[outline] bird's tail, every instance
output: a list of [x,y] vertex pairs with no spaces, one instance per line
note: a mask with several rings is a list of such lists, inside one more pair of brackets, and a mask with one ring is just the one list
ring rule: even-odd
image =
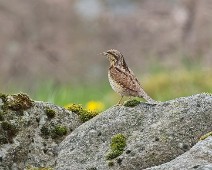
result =
[[153,104],[158,104],[159,102],[153,99],[143,90],[142,90],[139,95],[139,97],[140,97],[146,100],[148,103]]

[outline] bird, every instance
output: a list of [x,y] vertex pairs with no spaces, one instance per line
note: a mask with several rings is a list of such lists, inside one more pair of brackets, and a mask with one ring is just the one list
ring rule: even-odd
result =
[[148,103],[153,104],[157,104],[158,102],[153,99],[146,93],[138,80],[131,69],[130,69],[125,61],[123,54],[117,50],[113,49],[111,49],[107,51],[102,53],[101,54],[107,57],[109,61],[110,65],[108,71],[108,76],[109,82],[111,86],[114,91],[121,95],[121,97],[117,104],[120,104],[121,100],[122,100],[123,96],[136,97],[142,98],[146,100]]

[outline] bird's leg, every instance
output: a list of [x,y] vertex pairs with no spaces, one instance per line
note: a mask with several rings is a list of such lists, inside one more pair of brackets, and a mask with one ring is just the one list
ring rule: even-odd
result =
[[121,101],[123,98],[122,94],[121,97],[117,104],[118,105],[120,105]]
[[130,101],[131,101],[132,97],[133,96],[129,96],[128,99],[129,100],[124,101],[123,104],[124,105]]

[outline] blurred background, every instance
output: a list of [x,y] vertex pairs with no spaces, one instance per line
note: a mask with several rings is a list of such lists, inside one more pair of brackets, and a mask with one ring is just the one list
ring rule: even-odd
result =
[[119,99],[119,95],[113,92],[108,82],[107,71],[109,64],[106,58],[98,54],[109,49],[117,49],[123,53],[129,66],[135,73],[149,95],[158,100],[162,101],[203,92],[212,92],[212,0],[206,0],[117,0],[9,0],[0,0],[0,93],[17,93],[21,91],[28,94],[35,100],[49,101],[62,106],[72,103],[80,103],[92,110],[96,108],[102,110],[116,104]]

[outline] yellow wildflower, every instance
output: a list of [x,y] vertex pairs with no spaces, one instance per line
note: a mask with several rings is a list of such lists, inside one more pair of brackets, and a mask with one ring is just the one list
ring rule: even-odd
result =
[[105,107],[105,106],[102,102],[96,101],[91,101],[86,104],[86,109],[90,111],[99,112],[103,111]]

